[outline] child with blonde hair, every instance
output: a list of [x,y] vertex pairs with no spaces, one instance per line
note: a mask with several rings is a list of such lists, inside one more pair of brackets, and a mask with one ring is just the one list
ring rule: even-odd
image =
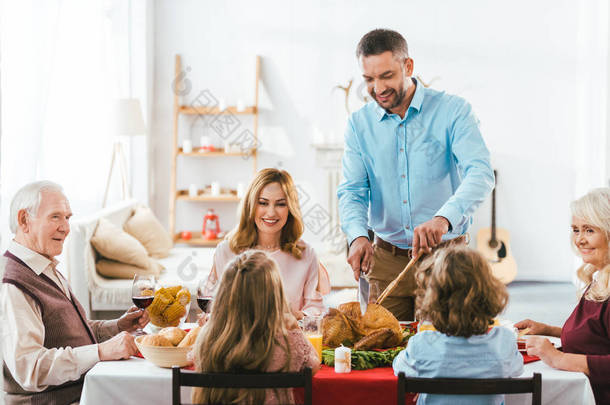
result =
[[[314,372],[319,368],[320,362],[314,349],[300,330],[286,300],[276,263],[261,251],[250,250],[237,255],[227,266],[221,280],[210,317],[200,333],[194,346],[194,361],[197,372],[298,372],[307,367],[312,368]],[[195,388],[192,395],[193,403],[206,404],[293,404],[294,400],[291,389],[266,390],[262,389],[209,389]]]
[[[508,302],[508,294],[504,285],[494,277],[489,264],[477,251],[464,247],[451,247],[439,250],[425,260],[415,273],[418,289],[416,293],[417,317],[420,321],[420,331],[410,339],[406,349],[395,358],[393,365],[395,373],[404,372],[407,376],[431,378],[501,378],[517,376],[523,372],[523,359],[518,350],[515,333],[505,327],[492,327],[495,317],[502,312]],[[503,395],[435,395],[421,394],[418,400],[418,404],[466,404],[503,404]]]

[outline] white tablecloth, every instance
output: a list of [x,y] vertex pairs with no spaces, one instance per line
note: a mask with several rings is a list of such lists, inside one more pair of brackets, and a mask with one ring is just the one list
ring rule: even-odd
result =
[[[521,377],[531,377],[534,372],[538,372],[542,374],[542,404],[571,405],[581,404],[584,405],[595,405],[595,401],[591,387],[588,378],[583,373],[562,371],[552,368],[541,361],[537,361],[524,365],[525,370]],[[506,395],[506,405],[531,405],[531,394],[520,394],[518,395]]]
[[[171,404],[172,396],[172,382],[171,369],[160,368],[144,359],[134,358],[124,361],[99,362],[86,375],[80,403],[82,405],[141,404]],[[190,389],[186,388],[183,391],[183,402],[190,403]]]
[[[145,359],[133,358],[126,361],[104,362],[98,363],[87,373],[80,403],[84,405],[135,404],[171,404],[171,370],[157,367]],[[531,376],[533,372],[540,372],[542,376],[542,403],[551,405],[572,405],[576,404],[589,405],[595,405],[593,394],[587,377],[583,373],[567,372],[553,369],[542,362],[538,361],[526,365],[523,377]],[[523,395],[506,395],[506,405],[531,405],[531,395]],[[183,388],[183,402],[190,402],[190,388]]]

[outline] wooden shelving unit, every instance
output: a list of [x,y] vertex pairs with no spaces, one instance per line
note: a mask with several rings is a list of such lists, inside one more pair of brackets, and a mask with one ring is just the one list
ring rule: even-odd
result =
[[[237,115],[248,115],[253,117],[253,127],[254,145],[258,144],[258,116],[259,112],[258,103],[259,99],[260,65],[260,57],[256,55],[255,94],[255,100],[254,105],[246,107],[240,110],[235,106],[229,106],[221,111],[217,106],[205,107],[196,107],[181,104],[181,100],[176,91],[174,95],[173,124],[173,156],[171,170],[169,213],[169,222],[170,232],[174,237],[174,243],[202,246],[216,246],[221,240],[208,240],[202,237],[201,232],[191,230],[192,238],[184,241],[176,230],[177,202],[192,203],[205,202],[228,203],[235,203],[241,200],[236,194],[227,190],[221,190],[220,195],[213,195],[205,190],[194,197],[189,196],[188,191],[177,189],[178,171],[178,157],[193,158],[212,158],[219,159],[224,158],[247,157],[252,160],[252,170],[255,175],[257,168],[257,149],[251,149],[229,152],[219,150],[210,152],[200,151],[195,147],[192,152],[185,153],[179,145],[179,121],[181,116],[230,114]],[[175,77],[181,77],[182,64],[180,55],[175,56]],[[205,159],[207,172],[213,170],[213,160]]]
[[180,233],[174,235],[174,243],[184,244],[196,246],[213,247],[217,245],[223,239],[206,240],[208,239],[203,238],[201,232],[192,232],[192,235],[191,239],[186,240],[182,238]]
[[178,190],[176,196],[176,200],[193,201],[197,201],[220,202],[239,202],[240,198],[235,194],[227,192],[222,193],[218,195],[213,195],[209,193],[204,192],[197,195],[199,196],[193,197],[189,196],[187,190]]
[[228,153],[221,150],[220,151],[206,152],[201,152],[193,150],[194,151],[186,153],[182,151],[182,148],[179,148],[178,155],[185,156],[189,156],[202,158],[211,157],[242,156],[242,157],[251,155],[256,152],[250,148],[247,152],[230,152]]
[[247,107],[241,111],[236,108],[238,107],[230,106],[221,111],[218,107],[202,107],[180,106],[178,111],[182,114],[193,115],[209,115],[228,114],[230,113],[234,115],[252,115],[257,113],[257,106]]

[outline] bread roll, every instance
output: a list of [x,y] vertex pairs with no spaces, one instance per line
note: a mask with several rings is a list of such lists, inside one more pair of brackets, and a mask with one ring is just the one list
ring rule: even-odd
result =
[[183,339],[187,333],[183,330],[177,327],[168,327],[161,330],[158,334],[165,337],[175,346],[179,344]]
[[163,336],[157,335],[147,335],[143,337],[142,337],[140,341],[140,344],[144,345],[155,346],[162,346],[173,347],[173,346],[170,340]]
[[196,326],[190,330],[178,345],[178,347],[182,347],[191,346],[194,344],[199,332],[201,328],[200,326]]

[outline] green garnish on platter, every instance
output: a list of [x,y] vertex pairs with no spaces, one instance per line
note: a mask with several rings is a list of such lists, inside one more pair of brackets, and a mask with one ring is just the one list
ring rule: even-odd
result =
[[[391,366],[393,360],[404,347],[399,347],[382,351],[352,351],[351,356],[352,369],[357,370],[362,370],[374,368]],[[334,365],[334,349],[325,349],[322,353],[322,360],[323,364],[333,367]]]

